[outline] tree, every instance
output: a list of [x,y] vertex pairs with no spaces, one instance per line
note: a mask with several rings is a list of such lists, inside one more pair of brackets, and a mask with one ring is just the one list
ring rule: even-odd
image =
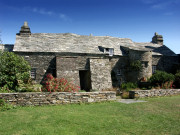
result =
[[30,69],[31,69],[29,64],[25,61],[23,57],[17,55],[12,52],[8,52],[4,51],[6,52],[0,52],[0,83],[0,87],[6,87],[11,90],[15,90],[16,91],[18,87],[18,81],[20,81],[26,83],[30,78]]
[[0,44],[2,44],[1,35],[1,31],[0,34]]

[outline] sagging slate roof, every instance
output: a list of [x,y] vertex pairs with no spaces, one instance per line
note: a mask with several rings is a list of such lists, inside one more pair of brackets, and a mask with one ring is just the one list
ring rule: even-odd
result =
[[60,34],[46,33],[33,33],[35,34],[31,34],[29,37],[25,37],[18,35],[16,36],[16,40],[15,44],[14,51],[33,52],[63,52],[82,53],[83,53],[103,54],[103,48],[114,48],[114,54],[117,55],[122,55],[122,53],[120,49],[120,45],[124,45],[127,46],[131,44],[133,44],[132,40],[125,38],[117,38],[106,36],[86,36],[69,33]]
[[176,56],[176,55],[172,50],[167,47],[168,46],[158,44],[150,43],[147,42],[143,43],[144,42],[140,43],[134,42],[135,46],[138,46],[140,48],[150,49],[151,50],[153,55],[161,55],[172,56]]
[[107,48],[113,48],[114,50],[114,55],[124,55],[122,46],[123,47],[127,47],[126,48],[138,50],[153,51],[153,55],[175,55],[175,53],[165,46],[160,45],[152,43],[136,43],[131,40],[132,39],[124,38],[119,38],[107,36],[88,36],[80,35],[69,33],[56,34],[54,33],[33,33],[29,36],[22,36],[17,34],[16,36],[16,40],[15,44],[14,49],[13,51],[18,52],[62,52],[81,53],[102,54],[104,54],[104,49]]

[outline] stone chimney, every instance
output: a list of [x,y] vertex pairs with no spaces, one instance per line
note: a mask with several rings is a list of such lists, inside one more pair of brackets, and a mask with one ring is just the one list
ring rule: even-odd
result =
[[163,45],[163,36],[162,35],[158,35],[158,33],[156,31],[155,34],[152,39],[152,43],[154,43],[158,44]]
[[27,22],[25,21],[23,26],[21,28],[20,33],[19,31],[20,36],[24,36],[27,37],[31,35],[31,32]]

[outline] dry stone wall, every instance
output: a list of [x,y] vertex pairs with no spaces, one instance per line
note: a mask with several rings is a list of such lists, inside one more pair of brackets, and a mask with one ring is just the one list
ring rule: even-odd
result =
[[111,66],[109,60],[110,59],[90,59],[90,65],[91,79],[92,89],[100,90],[110,88],[112,88],[111,73]]
[[179,95],[180,93],[180,89],[156,89],[154,90],[143,90],[129,91],[129,94],[130,98],[140,98],[151,97],[164,96]]
[[13,105],[28,106],[37,106],[54,104],[63,104],[82,103],[90,103],[94,102],[111,101],[116,100],[116,93],[114,92],[83,92],[77,93],[79,92],[74,93],[64,92],[55,92],[51,93],[47,92],[38,92],[34,93],[0,93],[0,99],[3,99]]

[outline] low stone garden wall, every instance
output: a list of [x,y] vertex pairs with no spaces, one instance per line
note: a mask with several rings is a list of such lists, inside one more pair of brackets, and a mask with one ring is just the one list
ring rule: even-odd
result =
[[150,97],[165,96],[177,95],[180,94],[180,89],[156,89],[154,90],[143,90],[129,91],[129,97],[132,98],[139,98]]
[[116,93],[114,92],[79,92],[74,93],[64,92],[51,92],[53,93],[45,92],[35,92],[31,93],[0,93],[0,99],[3,99],[13,105],[28,106],[48,105],[51,104],[60,104],[79,103],[89,103],[94,102],[111,101],[116,100]]

